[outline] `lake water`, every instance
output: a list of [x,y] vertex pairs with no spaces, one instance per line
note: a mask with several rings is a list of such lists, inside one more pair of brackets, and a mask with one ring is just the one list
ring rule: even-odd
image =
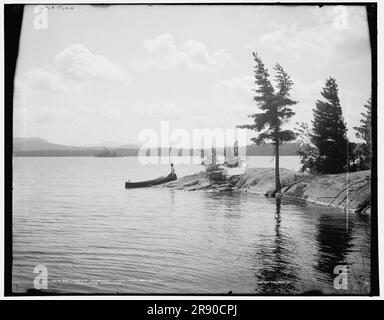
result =
[[[42,265],[48,269],[48,290],[63,293],[176,293],[225,294],[230,291],[234,294],[301,294],[313,289],[328,294],[368,294],[370,285],[370,217],[344,213],[340,210],[284,199],[280,201],[248,193],[214,193],[201,191],[191,192],[172,190],[165,188],[124,189],[124,181],[157,177],[169,173],[168,165],[140,165],[136,158],[63,157],[59,158],[13,158],[13,288],[16,293],[33,287],[35,265]],[[346,289],[334,289],[335,266],[349,267]],[[203,170],[200,165],[176,165],[178,177]],[[272,157],[257,157],[249,161],[252,166],[273,167]],[[282,167],[296,168],[299,160],[295,157],[281,157]]]

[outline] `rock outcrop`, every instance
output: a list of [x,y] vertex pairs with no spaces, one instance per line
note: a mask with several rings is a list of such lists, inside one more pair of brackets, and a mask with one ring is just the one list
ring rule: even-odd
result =
[[[285,169],[280,169],[281,191],[283,197],[292,197],[322,205],[363,213],[369,213],[371,202],[371,171],[365,171],[327,175],[309,175]],[[214,192],[230,191],[258,193],[268,195],[274,195],[274,169],[249,168],[243,176],[234,176],[224,181],[219,181],[211,180],[205,172],[201,172],[196,174],[183,177],[164,185],[166,187],[187,191],[204,190]]]

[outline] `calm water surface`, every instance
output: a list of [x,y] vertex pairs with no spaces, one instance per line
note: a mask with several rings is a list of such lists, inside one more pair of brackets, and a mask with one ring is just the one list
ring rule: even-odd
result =
[[[142,165],[134,158],[63,157],[59,158],[14,158],[13,215],[13,283],[15,292],[22,292],[33,287],[34,267],[41,264],[47,267],[50,290],[65,293],[211,293],[224,294],[231,291],[235,294],[300,294],[310,290],[320,290],[327,294],[369,293],[370,257],[370,218],[352,214],[347,215],[341,210],[285,200],[279,201],[251,194],[231,193],[189,192],[161,188],[124,189],[124,181],[129,178],[133,180],[150,178],[169,173],[168,165]],[[335,290],[333,269],[338,265],[349,265],[348,290]],[[176,172],[180,176],[203,170],[199,165],[177,165]],[[272,157],[260,157],[252,162],[264,167],[273,166]],[[293,169],[297,159],[285,159],[287,164],[291,163]]]

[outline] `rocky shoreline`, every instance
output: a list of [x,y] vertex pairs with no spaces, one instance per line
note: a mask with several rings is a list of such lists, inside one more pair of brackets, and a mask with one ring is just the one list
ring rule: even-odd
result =
[[[365,214],[369,214],[371,209],[371,174],[370,170],[357,172],[326,175],[309,175],[285,169],[280,169],[281,191],[282,196],[294,198],[317,204]],[[241,176],[234,176],[224,181],[217,181],[210,179],[206,172],[202,172],[192,175],[179,178],[180,179],[168,183],[162,186],[179,190],[189,191],[204,190],[210,192],[247,192],[261,194],[268,196],[274,196],[274,169],[266,168],[250,168]]]

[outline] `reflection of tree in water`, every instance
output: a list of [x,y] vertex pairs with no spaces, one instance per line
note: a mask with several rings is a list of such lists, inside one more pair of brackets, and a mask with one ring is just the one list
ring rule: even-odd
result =
[[331,214],[327,215],[322,215],[319,217],[318,232],[316,238],[319,256],[318,257],[318,264],[314,267],[323,273],[328,274],[332,280],[336,276],[332,273],[336,265],[346,265],[346,256],[348,252],[352,247],[351,241],[352,239],[352,231],[353,225],[351,221],[347,221],[347,216],[338,214]]
[[274,241],[272,245],[267,247],[263,246],[257,250],[257,258],[264,267],[255,274],[258,282],[256,291],[263,294],[284,294],[293,293],[295,289],[295,283],[298,278],[297,269],[293,262],[294,258],[290,249],[292,245],[291,241],[281,232],[281,198],[276,198],[276,204],[274,236]]

